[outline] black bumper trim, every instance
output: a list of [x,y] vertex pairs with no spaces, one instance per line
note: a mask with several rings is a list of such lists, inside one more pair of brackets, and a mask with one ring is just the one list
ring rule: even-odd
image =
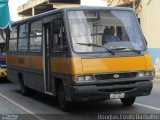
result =
[[70,95],[71,100],[70,101],[80,102],[81,101],[96,101],[110,99],[110,94],[113,93],[125,93],[125,98],[141,96],[145,96],[149,95],[152,89],[153,85],[152,81],[140,81],[133,84],[125,85],[104,86],[89,85],[83,86],[71,86],[70,89]]

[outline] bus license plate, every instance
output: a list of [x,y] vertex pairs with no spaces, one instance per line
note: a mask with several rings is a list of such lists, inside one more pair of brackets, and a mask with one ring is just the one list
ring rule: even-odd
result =
[[123,93],[119,94],[110,94],[110,99],[113,99],[124,98],[125,94]]

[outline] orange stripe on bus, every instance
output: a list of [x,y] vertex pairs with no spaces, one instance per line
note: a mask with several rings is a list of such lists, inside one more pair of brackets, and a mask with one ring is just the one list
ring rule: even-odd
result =
[[[61,73],[68,74],[84,74],[110,72],[132,71],[141,70],[149,70],[153,69],[152,62],[151,64],[151,59],[149,54],[147,54],[143,56],[122,57],[112,58],[84,58],[84,59],[76,57],[71,58],[57,57],[51,57],[50,66],[51,64],[51,72]],[[25,68],[28,68],[36,70],[43,70],[43,57],[41,56],[34,56],[16,55],[8,55],[7,58],[7,64]],[[24,58],[24,62],[23,60]]]

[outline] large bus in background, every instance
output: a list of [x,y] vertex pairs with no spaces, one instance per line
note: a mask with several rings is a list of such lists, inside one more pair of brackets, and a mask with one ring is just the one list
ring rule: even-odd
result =
[[136,97],[141,96],[146,96],[150,94],[152,87],[152,80],[154,76],[154,69],[152,65],[151,59],[147,49],[147,44],[141,31],[135,15],[132,9],[128,8],[104,7],[74,7],[70,8],[65,8],[52,11],[35,16],[27,19],[16,22],[12,24],[13,30],[7,34],[7,63],[8,79],[13,82],[20,84],[22,94],[25,95],[29,92],[29,88],[54,96],[57,96],[59,105],[62,110],[66,110],[69,109],[72,102],[90,101],[101,101],[109,99],[120,99],[124,105],[132,105],[135,101]]
[[6,63],[6,56],[5,43],[0,43],[0,82],[2,80],[6,80],[7,78],[7,69],[6,66],[7,68]]
[[5,32],[2,30],[0,30],[0,82],[2,80],[6,80],[7,76],[6,60],[6,42],[5,44],[6,37],[5,39],[6,35]]

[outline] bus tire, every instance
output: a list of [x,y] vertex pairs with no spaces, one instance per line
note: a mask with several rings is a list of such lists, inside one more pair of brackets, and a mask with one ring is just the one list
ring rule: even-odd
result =
[[70,103],[66,101],[65,96],[65,92],[63,84],[61,83],[58,87],[58,91],[57,96],[58,100],[58,104],[61,110],[65,111],[69,111],[70,109]]
[[129,98],[122,98],[121,101],[123,104],[123,105],[130,106],[134,104],[136,97],[133,97]]
[[20,90],[23,96],[27,96],[29,93],[29,88],[27,88],[24,84],[23,76],[21,76],[23,75],[19,76],[20,88]]

